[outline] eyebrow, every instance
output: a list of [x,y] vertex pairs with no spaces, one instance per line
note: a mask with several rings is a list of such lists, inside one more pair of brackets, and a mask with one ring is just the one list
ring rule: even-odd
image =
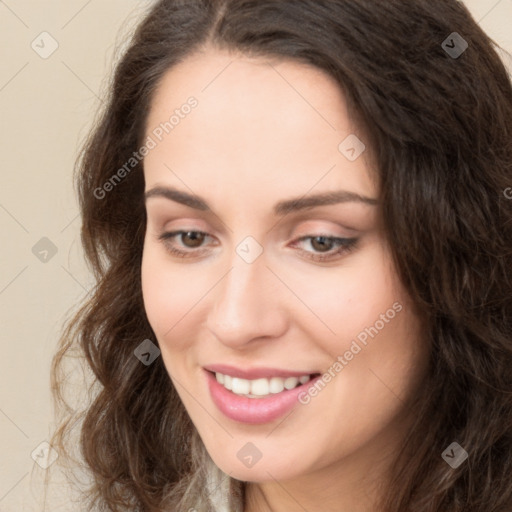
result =
[[[356,202],[374,206],[378,204],[378,200],[373,198],[367,197],[350,191],[340,190],[341,191],[328,192],[294,198],[278,202],[273,209],[275,216],[282,216],[297,211],[320,206],[351,202]],[[153,197],[162,197],[179,203],[198,210],[210,212],[213,211],[207,202],[199,196],[192,194],[170,187],[157,186],[145,192],[144,197],[145,201]]]

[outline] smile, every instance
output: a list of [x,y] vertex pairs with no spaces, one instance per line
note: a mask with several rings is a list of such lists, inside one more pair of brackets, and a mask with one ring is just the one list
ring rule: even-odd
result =
[[[230,370],[226,368],[214,370],[210,366],[210,370],[205,368],[206,386],[214,405],[224,416],[234,421],[249,424],[265,424],[276,420],[289,413],[299,403],[298,398],[300,394],[305,392],[322,377],[319,373],[310,374],[297,372],[285,372],[269,370],[259,371]],[[297,373],[294,375],[271,376],[280,373]],[[229,375],[236,372],[237,376]],[[257,377],[251,379],[243,377]],[[262,376],[262,372],[268,375]]]
[[235,377],[216,371],[215,376],[218,383],[224,386],[224,388],[238,395],[244,396],[248,398],[263,398],[269,395],[281,393],[285,390],[290,390],[295,388],[308,382],[313,377],[310,375],[305,375],[298,377],[290,377],[284,378],[278,377],[266,378],[262,378],[251,380]]

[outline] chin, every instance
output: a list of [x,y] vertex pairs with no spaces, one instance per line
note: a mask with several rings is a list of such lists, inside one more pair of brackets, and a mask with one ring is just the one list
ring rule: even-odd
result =
[[[215,454],[209,454],[216,466],[225,473],[238,480],[249,482],[284,481],[295,478],[302,473],[301,468],[287,460],[283,458],[274,452],[267,460],[264,455],[250,467],[245,465],[243,461],[243,455],[241,455],[242,462],[235,454],[234,459],[228,459],[220,454],[220,457],[215,457]],[[248,466],[251,463],[247,462]]]

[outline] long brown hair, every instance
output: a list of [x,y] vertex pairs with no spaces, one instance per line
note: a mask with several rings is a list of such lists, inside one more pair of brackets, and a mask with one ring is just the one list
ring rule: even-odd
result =
[[[512,186],[512,89],[510,79],[492,41],[477,24],[460,1],[447,0],[159,0],[141,22],[115,72],[105,110],[86,143],[77,168],[76,181],[83,222],[81,234],[85,255],[98,284],[64,331],[51,369],[54,398],[65,414],[52,442],[63,459],[73,419],[80,418],[80,455],[93,480],[87,493],[89,505],[112,511],[219,510],[208,490],[211,461],[169,378],[161,358],[146,367],[134,355],[134,349],[145,339],[156,341],[143,307],[140,270],[145,226],[143,160],[102,198],[97,192],[143,143],[145,121],[154,92],[165,71],[206,45],[250,55],[288,59],[314,65],[336,79],[353,114],[364,131],[376,163],[380,183],[383,224],[401,280],[426,320],[424,337],[432,346],[429,372],[415,404],[415,422],[396,458],[391,485],[385,491],[381,512],[511,512],[512,499],[512,202],[504,192]],[[92,373],[96,387],[81,416],[70,406],[66,410],[64,363],[71,353],[79,353]],[[222,488],[231,510],[243,510],[243,483],[229,478]],[[454,470],[441,455],[455,441],[470,454],[467,461]]]

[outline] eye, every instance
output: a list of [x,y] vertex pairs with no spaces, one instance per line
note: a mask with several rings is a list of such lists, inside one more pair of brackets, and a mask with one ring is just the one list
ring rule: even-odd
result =
[[[300,238],[293,242],[290,246],[295,247],[308,241],[310,246],[314,250],[309,250],[299,247],[299,251],[304,254],[306,258],[316,261],[322,262],[334,259],[353,250],[359,240],[355,238],[344,238],[331,236],[330,235],[307,235]],[[158,237],[164,244],[167,250],[175,256],[184,258],[200,256],[208,249],[202,246],[206,240],[213,237],[204,232],[193,230],[179,230],[171,232],[164,232]]]
[[[165,245],[168,251],[180,257],[185,257],[196,256],[198,251],[194,249],[200,248],[206,238],[211,238],[208,234],[200,231],[188,230],[180,230],[176,231],[163,233],[158,237]],[[175,239],[180,239],[182,248],[176,247],[175,243]],[[189,251],[185,250],[187,249],[192,249]]]
[[180,235],[182,236],[181,240],[187,248],[196,248],[200,246],[204,240],[206,236],[206,234],[202,232],[193,231],[181,232]]
[[325,235],[308,235],[300,238],[292,244],[295,246],[299,243],[308,241],[310,246],[314,249],[311,251],[300,248],[301,252],[306,253],[307,257],[315,261],[328,261],[349,252],[354,249],[358,241],[358,238],[348,238],[336,237]]

